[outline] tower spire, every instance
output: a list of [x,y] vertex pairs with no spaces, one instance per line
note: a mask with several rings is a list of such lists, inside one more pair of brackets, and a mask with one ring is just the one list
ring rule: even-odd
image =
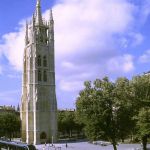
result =
[[[21,110],[20,108],[21,123],[22,141],[31,144],[40,144],[43,142],[43,138],[46,143],[52,140],[55,142],[57,139],[57,104],[55,88],[55,60],[54,37],[54,23],[53,19],[52,12],[49,13],[49,21],[48,25],[44,20],[42,22],[42,15],[41,11],[40,0],[36,0],[36,7],[35,12],[30,23],[26,24],[26,43],[29,43],[25,47],[24,51],[23,68],[22,87]],[[41,139],[41,134],[44,137]]]
[[50,17],[49,15],[50,19],[49,17],[50,30],[53,30],[54,21],[53,18],[53,13],[51,8],[50,13]]
[[52,10],[51,8],[50,13],[49,26],[49,38],[50,42],[52,40],[54,40],[54,23]]
[[26,20],[26,30],[25,41],[25,45],[29,44],[28,43],[28,24]]
[[53,13],[51,8],[50,13],[50,21],[53,21]]
[[39,0],[37,0],[36,8],[35,17],[35,22],[38,26],[39,25],[43,24],[41,10],[41,1]]
[[37,0],[37,6],[40,6],[40,0]]

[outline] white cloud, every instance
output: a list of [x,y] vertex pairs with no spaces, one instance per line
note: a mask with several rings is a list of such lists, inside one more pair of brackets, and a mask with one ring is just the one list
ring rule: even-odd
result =
[[142,44],[144,40],[144,36],[140,33],[136,32],[132,32],[128,33],[126,37],[121,37],[120,39],[120,43],[123,48],[134,47],[134,48]]
[[54,7],[55,24],[56,34],[56,56],[60,56],[72,53],[77,53],[82,54],[83,52],[87,53],[91,53],[98,49],[101,53],[105,53],[106,46],[109,50],[107,43],[109,42],[112,47],[113,45],[113,35],[119,33],[119,34],[123,33],[129,29],[129,25],[131,27],[134,19],[133,14],[134,10],[134,6],[124,0],[110,0],[107,2],[104,0],[88,0],[90,1],[84,0],[81,1],[77,0],[71,1],[63,0],[63,3],[59,4]]
[[0,66],[0,74],[2,74],[3,70],[3,68],[4,67]]
[[79,81],[71,81],[61,80],[59,85],[61,90],[66,91],[73,92],[81,90],[83,87],[83,82]]
[[23,58],[24,42],[25,32],[24,23],[22,22],[19,23],[20,27],[19,30],[16,32],[8,33],[4,35],[3,36],[2,38],[4,42],[4,44],[0,45],[0,51],[2,51],[5,56],[8,60],[11,66],[12,65],[16,70],[20,71],[22,70]]
[[[106,0],[87,0],[58,0],[56,4],[53,8],[54,19],[55,21],[55,39],[56,61],[57,84],[62,91],[79,90],[82,86],[83,80],[90,80],[99,77],[104,76],[108,70],[114,74],[114,70],[124,73],[128,73],[134,69],[132,60],[132,56],[128,55],[120,56],[120,52],[118,50],[118,37],[122,37],[132,30],[133,25],[135,20],[134,21],[135,6],[127,0]],[[24,47],[24,23],[21,22],[18,28],[18,31],[10,33],[6,33],[3,37],[3,44],[0,45],[0,49],[6,57],[11,65],[18,71],[22,70],[22,59]],[[42,15],[47,18],[49,18],[49,11],[48,10]],[[138,44],[142,38],[137,36]],[[114,68],[112,69],[112,64],[114,64]],[[73,85],[74,89],[70,89]]]
[[73,63],[64,61],[63,63],[62,61],[62,67],[66,68],[67,69],[75,69],[76,67]]
[[144,36],[140,33],[131,33],[130,35],[132,39],[132,46],[136,46],[140,45],[143,41],[144,40]]
[[108,64],[107,67],[108,65],[108,70],[112,72],[116,72],[118,73],[119,71],[125,73],[127,73],[133,71],[134,69],[133,56],[132,56],[128,54],[124,54],[126,55],[116,57],[109,60]]
[[150,6],[150,1],[148,0],[144,0],[140,1],[140,4],[139,4],[141,11],[139,12],[141,12],[139,16],[138,20],[144,24],[147,20],[148,16],[149,18],[150,12],[150,8],[149,10]]
[[[113,34],[121,34],[128,30],[130,25],[132,25],[134,19],[133,15],[134,11],[134,5],[130,4],[125,0],[110,0],[106,4],[106,0],[89,0],[87,4],[87,0],[81,0],[83,1],[76,0],[70,1],[66,0],[62,0],[60,4],[55,5],[53,9],[54,10],[55,26],[55,39],[56,55],[57,61],[60,57],[62,58],[70,56],[71,58],[71,54],[85,55],[89,53],[92,55],[93,53],[106,54],[113,49],[113,45],[114,41],[113,38]],[[22,70],[22,55],[24,47],[24,25],[22,21],[21,21],[19,29],[17,32],[9,33],[3,36],[4,43],[1,47],[1,49],[5,55],[8,59],[11,65],[12,65],[18,70]],[[44,16],[48,19],[49,11],[44,12]]]
[[144,54],[139,57],[139,62],[144,63],[149,63],[150,61],[150,50],[147,50]]

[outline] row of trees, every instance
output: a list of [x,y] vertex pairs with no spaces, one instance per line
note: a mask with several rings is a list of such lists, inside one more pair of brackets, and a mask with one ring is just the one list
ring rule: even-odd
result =
[[83,134],[82,135],[83,124],[78,123],[77,119],[76,118],[76,114],[75,110],[64,110],[60,111],[59,109],[58,114],[58,124],[59,138],[81,138]]
[[101,80],[97,78],[93,83],[90,81],[86,81],[84,84],[84,89],[80,93],[78,97],[76,102],[77,116],[79,122],[85,125],[84,130],[87,137],[91,140],[97,140],[101,139],[106,140],[111,142],[115,150],[117,150],[117,142],[121,140],[124,141],[124,139],[131,137],[131,139],[137,137],[142,140],[143,145],[143,149],[146,150],[147,140],[150,134],[150,75],[145,75],[141,76],[137,76],[130,80],[126,78],[119,78],[114,82],[112,82],[106,77]]
[[[82,133],[83,125],[83,124],[78,123],[77,119],[76,118],[76,111],[74,110],[64,110],[60,111],[59,109],[58,114],[58,130],[60,134],[59,135],[60,138],[81,138]],[[20,119],[19,114],[17,114],[14,112],[1,112],[0,115],[0,137],[5,137],[10,139],[14,137],[20,137],[21,122]]]
[[[146,150],[147,140],[150,135],[150,75],[145,75],[141,76],[137,76],[130,80],[126,78],[119,78],[114,82],[112,82],[106,77],[102,79],[96,79],[93,83],[90,81],[86,81],[84,84],[84,89],[80,92],[76,102],[76,111],[58,111],[58,127],[59,131],[64,135],[68,134],[68,137],[72,137],[73,132],[75,131],[77,136],[81,133],[83,128],[86,136],[89,140],[106,140],[111,141],[115,150],[117,150],[117,145],[116,147],[118,141],[123,141],[128,138],[133,139],[137,138],[142,140],[143,145],[143,149]],[[0,115],[0,136],[5,136],[11,139],[16,133],[20,131],[20,121],[19,116],[14,113],[5,113]]]
[[1,113],[0,116],[0,137],[6,137],[10,139],[10,141],[12,137],[17,137],[19,133],[20,136],[20,128],[21,124],[19,116],[14,113]]

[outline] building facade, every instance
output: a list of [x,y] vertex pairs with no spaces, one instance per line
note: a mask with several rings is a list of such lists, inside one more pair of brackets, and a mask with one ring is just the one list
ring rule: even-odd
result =
[[40,0],[37,0],[36,9],[34,14],[30,23],[26,23],[25,47],[24,51],[23,62],[23,68],[22,89],[21,110],[20,110],[22,125],[22,141],[29,143],[37,144],[54,141],[55,142],[57,138],[57,105],[55,87],[55,68],[54,45],[54,22],[52,12],[50,10],[49,21],[44,21],[42,17],[41,10]]

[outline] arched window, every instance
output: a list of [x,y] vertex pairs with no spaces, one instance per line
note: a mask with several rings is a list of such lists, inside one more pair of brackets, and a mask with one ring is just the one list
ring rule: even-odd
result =
[[40,38],[40,42],[43,43],[43,36],[41,34]]
[[45,55],[43,58],[43,66],[46,67],[47,67],[47,59]]
[[38,81],[41,81],[42,79],[42,75],[40,70],[38,70]]
[[46,83],[47,79],[47,71],[45,70],[43,74],[43,79]]
[[39,54],[37,61],[38,66],[41,66],[41,56]]
[[46,139],[47,137],[46,133],[44,132],[43,131],[40,135],[40,139]]

